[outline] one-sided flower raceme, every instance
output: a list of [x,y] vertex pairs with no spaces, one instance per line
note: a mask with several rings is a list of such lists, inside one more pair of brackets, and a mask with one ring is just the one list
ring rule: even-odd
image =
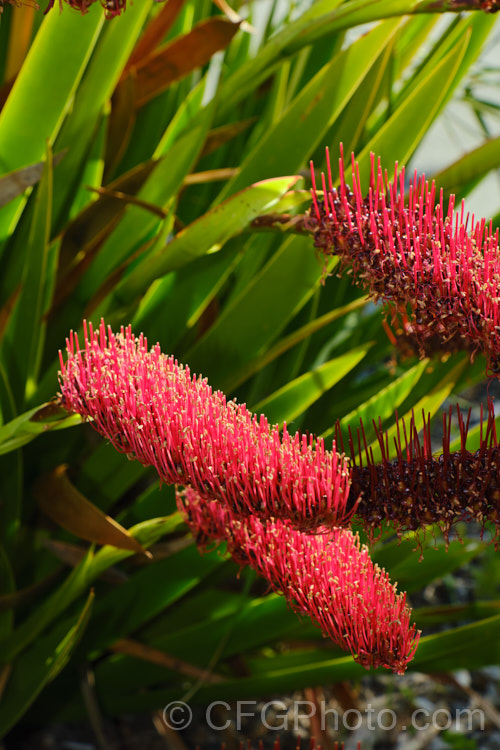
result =
[[330,638],[343,649],[352,653],[356,661],[367,668],[382,666],[396,673],[403,673],[416,650],[420,634],[410,622],[411,612],[406,603],[406,595],[398,592],[385,571],[371,561],[367,547],[360,544],[359,537],[349,530],[333,527],[318,529],[319,533],[311,534],[293,528],[288,521],[269,519],[264,522],[253,516],[243,520],[235,517],[217,501],[208,501],[190,488],[177,493],[178,505],[199,545],[204,547],[211,541],[226,541],[229,553],[239,565],[249,565],[270,583],[273,590],[284,595],[292,609],[301,615],[307,615]]
[[84,327],[85,343],[81,349],[76,335],[72,333],[67,343],[67,358],[61,355],[60,396],[64,408],[92,420],[93,427],[130,458],[155,467],[162,481],[168,484],[190,485],[204,497],[220,501],[236,514],[244,516],[255,513],[262,517],[287,518],[299,528],[313,528],[324,524],[347,525],[355,511],[349,499],[349,469],[345,457],[326,449],[322,440],[300,434],[290,435],[285,425],[281,433],[277,426],[271,427],[265,417],[252,414],[245,405],[230,401],[220,392],[213,392],[205,379],[191,375],[190,370],[162,353],[158,344],[148,350],[147,341],[142,335],[135,339],[130,327],[116,335],[102,323],[96,332],[91,325]]
[[317,191],[312,164],[313,204],[306,224],[314,233],[314,244],[322,253],[338,255],[343,267],[351,266],[354,279],[363,285],[371,297],[391,303],[394,322],[404,319],[406,333],[415,336],[423,356],[428,343],[434,345],[438,335],[445,350],[448,340],[456,350],[458,342],[473,355],[480,350],[485,354],[491,373],[500,374],[500,256],[498,252],[498,229],[494,234],[491,223],[466,215],[463,203],[459,211],[455,212],[453,195],[445,209],[442,190],[437,199],[435,185],[414,174],[405,199],[405,170],[396,164],[392,183],[372,153],[370,186],[365,192],[361,185],[358,166],[352,155],[352,190],[345,184],[342,148],[339,163],[340,188],[334,188],[329,156],[327,150],[327,178],[322,174],[322,195]]
[[[496,547],[500,540],[500,443],[497,436],[493,404],[490,399],[486,416],[481,408],[478,449],[471,453],[467,448],[471,411],[465,420],[457,405],[457,422],[460,435],[460,449],[452,452],[450,448],[452,409],[443,415],[443,434],[441,452],[436,456],[432,446],[430,416],[422,415],[423,431],[419,433],[413,414],[408,424],[396,419],[396,434],[391,442],[387,433],[373,422],[383,460],[375,463],[372,450],[368,446],[362,422],[355,439],[350,428],[348,440],[352,470],[352,491],[358,502],[356,511],[357,517],[371,534],[388,522],[400,534],[425,528],[428,524],[437,524],[447,540],[451,529],[460,521],[480,523],[483,533],[488,524]],[[341,431],[337,427],[337,444],[343,446]]]

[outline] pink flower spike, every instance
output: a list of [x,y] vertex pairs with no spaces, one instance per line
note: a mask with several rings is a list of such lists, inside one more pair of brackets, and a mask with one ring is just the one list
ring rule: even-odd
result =
[[77,337],[70,335],[66,357],[61,356],[60,386],[62,403],[65,408],[92,420],[92,426],[109,440],[116,449],[145,465],[152,465],[166,484],[190,485],[204,497],[216,499],[236,513],[245,516],[254,513],[262,517],[286,518],[299,528],[313,528],[323,524],[347,525],[353,515],[355,503],[349,500],[350,473],[345,456],[325,449],[323,440],[309,441],[301,434],[290,435],[285,427],[281,436],[277,426],[271,427],[265,417],[252,414],[245,405],[229,401],[221,392],[213,392],[205,379],[191,375],[189,370],[161,352],[158,343],[149,350],[144,336],[135,338],[130,327],[115,335],[102,321],[98,330],[84,326],[85,343],[81,348]]
[[[408,200],[403,194],[402,170],[395,167],[393,184],[377,159],[372,154],[370,179],[365,198],[359,181],[359,167],[352,157],[352,190],[344,182],[343,158],[339,164],[340,191],[329,190],[322,196],[314,195],[314,211],[310,212],[305,224],[314,234],[314,245],[327,256],[338,255],[343,267],[351,266],[355,278],[374,299],[391,303],[393,320],[408,338],[416,340],[421,356],[427,356],[438,348],[442,353],[462,349],[470,351],[472,356],[479,350],[485,354],[489,371],[500,376],[500,328],[498,324],[500,300],[500,257],[497,232],[487,231],[485,221],[466,214],[464,204],[455,212],[453,195],[445,209],[442,190],[436,205],[436,189],[415,173],[409,185]],[[328,185],[336,181],[328,173]]]
[[347,529],[323,528],[313,535],[292,528],[288,521],[274,520],[263,522],[254,516],[244,520],[237,519],[217,502],[208,502],[190,488],[177,495],[179,508],[199,545],[206,546],[209,541],[225,540],[232,558],[240,565],[249,565],[261,576],[267,579],[275,592],[283,593],[290,607],[299,614],[309,616],[316,625],[343,650],[351,652],[357,662],[368,668],[384,667],[402,675],[413,657],[420,637],[415,625],[410,624],[411,612],[406,603],[406,595],[398,593],[395,585],[391,583],[387,573],[372,562],[366,546],[360,544],[359,537]]

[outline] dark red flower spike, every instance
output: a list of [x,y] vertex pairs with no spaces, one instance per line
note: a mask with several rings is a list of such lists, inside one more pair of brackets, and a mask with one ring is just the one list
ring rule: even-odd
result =
[[[477,522],[484,528],[490,522],[496,545],[500,540],[500,443],[497,436],[493,403],[489,400],[486,416],[481,408],[480,445],[475,452],[468,451],[466,447],[471,415],[470,410],[465,420],[457,405],[457,418],[461,447],[457,452],[450,452],[452,408],[443,417],[443,435],[440,455],[435,455],[431,441],[431,419],[423,416],[424,429],[419,434],[413,414],[408,425],[397,418],[397,431],[391,445],[387,433],[373,422],[382,457],[381,462],[375,462],[366,440],[362,423],[354,440],[350,427],[348,442],[352,468],[352,492],[358,503],[356,511],[357,516],[371,533],[390,522],[398,533],[423,529],[430,524],[438,524],[447,539],[451,529],[460,521]],[[337,428],[337,444],[343,447],[342,436]]]

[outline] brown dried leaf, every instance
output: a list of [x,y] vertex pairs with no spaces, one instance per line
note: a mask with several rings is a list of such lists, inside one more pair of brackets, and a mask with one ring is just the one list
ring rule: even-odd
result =
[[208,155],[235,137],[249,128],[257,119],[256,117],[252,117],[245,120],[224,125],[209,131],[201,156]]
[[232,22],[224,18],[214,17],[201,22],[187,34],[171,42],[145,59],[135,68],[136,80],[136,107],[140,107],[169,87],[171,83],[179,79],[208,62],[214,53],[225,48],[239,29],[240,24]]
[[162,42],[181,10],[185,0],[169,0],[159,14],[149,23],[132,52],[124,70],[124,74],[141,62],[144,58],[148,57],[155,48]]
[[195,666],[170,655],[158,649],[128,638],[124,638],[117,641],[110,646],[110,650],[152,663],[198,680],[200,679],[209,684],[219,684],[224,682],[224,678],[217,674],[211,673],[205,669],[201,669]]
[[6,299],[4,303],[0,308],[0,341],[2,340],[6,330],[19,295],[22,289],[22,285],[20,283],[14,290],[10,296]]
[[[22,194],[26,189],[35,185],[41,178],[44,166],[44,162],[39,162],[14,171],[5,175],[0,178],[0,207],[5,205],[15,198]],[[56,166],[61,160],[67,151],[65,150],[53,157],[53,165]]]
[[166,218],[167,214],[161,207],[140,199],[135,196],[127,194],[121,191],[112,190],[112,189],[104,187],[89,187],[87,189],[96,193],[114,198],[126,204],[132,204],[144,209],[145,210],[152,213],[162,219]]
[[22,66],[31,44],[35,19],[35,11],[40,8],[36,2],[24,3],[22,7],[17,2],[11,13],[9,33],[7,41],[8,46],[5,66],[4,77],[6,81],[14,81]]
[[192,173],[186,176],[183,181],[184,186],[197,184],[201,184],[218,181],[224,181],[233,177],[239,173],[239,168],[220,168],[218,169],[208,170],[200,172]]
[[62,465],[39,479],[33,490],[39,506],[44,513],[63,528],[81,539],[103,545],[111,545],[120,549],[130,550],[137,553],[148,554],[135,538],[130,535],[126,529],[87,500],[72,484],[66,475],[66,466]]

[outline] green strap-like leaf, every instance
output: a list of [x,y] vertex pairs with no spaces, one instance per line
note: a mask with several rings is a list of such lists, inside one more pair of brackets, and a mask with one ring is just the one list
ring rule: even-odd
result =
[[[458,379],[466,367],[468,362],[467,357],[462,356],[461,360],[449,370],[444,377],[421,399],[407,412],[402,416],[400,416],[400,423],[404,421],[408,425],[413,414],[417,431],[423,430],[423,420],[422,409],[424,412],[426,420],[429,414],[432,417],[452,391],[456,384]],[[394,455],[394,439],[397,435],[397,425],[395,422],[386,432],[391,455]],[[368,447],[373,453],[374,461],[380,461],[382,457],[381,447],[377,439]]]
[[[0,652],[5,660],[11,660],[22,651],[55,619],[71,604],[86,591],[90,584],[108,568],[133,554],[131,550],[122,550],[114,547],[104,546],[97,553],[91,548],[83,560],[70,574],[57,590],[32,612],[12,634],[0,642]],[[145,549],[164,535],[173,531],[182,523],[182,518],[176,513],[171,516],[153,519],[135,526],[127,530]]]
[[223,391],[231,391],[274,360],[295,346],[304,342],[324,327],[350,313],[364,306],[366,302],[365,298],[360,298],[339,308],[336,308],[325,314],[312,320],[283,338],[262,354],[243,366],[239,371],[230,374],[227,381],[223,379],[220,386]]
[[[52,152],[48,144],[42,179],[37,188],[34,212],[25,254],[21,292],[6,335],[12,349],[14,362],[9,363],[11,372],[16,374],[12,379],[21,404],[23,396],[29,397],[35,386],[38,375],[46,325],[42,318],[44,309],[47,267],[52,213],[53,177]],[[14,344],[20,341],[24,342],[22,348]]]
[[489,140],[464,155],[448,167],[433,175],[433,178],[438,186],[443,189],[446,194],[457,194],[464,196],[483,177],[491,170],[500,167],[500,136]]
[[[410,157],[440,110],[448,97],[451,84],[455,79],[458,68],[466,52],[469,39],[464,33],[461,43],[457,44],[439,64],[424,75],[419,84],[410,95],[398,108],[357,156],[362,184],[368,186],[370,167],[370,152],[380,157],[385,168],[392,169],[391,164],[397,159],[404,164],[408,163]],[[349,174],[351,170],[349,165],[347,170]],[[408,127],[410,121],[412,126]]]
[[[371,419],[377,420],[380,418],[383,422],[391,417],[399,406],[411,393],[415,385],[422,376],[428,364],[427,359],[420,362],[397,378],[371,398],[343,417],[340,421],[340,427],[343,432],[350,426],[355,429],[362,419],[367,437],[372,431]],[[335,433],[336,428],[332,427],[322,435],[326,438]]]
[[[46,140],[53,144],[95,45],[104,21],[102,10],[94,4],[83,18],[77,13],[48,13],[45,17],[0,116],[0,170],[4,173],[41,161],[46,149]],[[0,239],[6,238],[24,205],[23,198],[18,198],[0,211]],[[47,100],[47,86],[51,86],[50,107]]]
[[290,319],[311,297],[321,280],[322,268],[316,257],[309,237],[296,235],[287,238],[265,266],[230,304],[226,306],[214,324],[184,356],[194,370],[206,373],[217,388],[222,378],[226,383],[248,363],[263,353],[268,345],[277,339]]
[[[121,18],[115,19],[117,23],[106,24],[77,92],[70,114],[65,121],[57,140],[56,151],[68,148],[67,157],[55,175],[55,189],[54,214],[56,221],[60,220],[62,209],[77,182],[84,161],[91,144],[97,135],[96,125],[100,120],[104,106],[111,96],[151,8],[153,0],[142,0],[130,5]],[[75,41],[69,36],[65,44],[71,44]],[[51,81],[51,90],[54,85]]]
[[184,596],[192,590],[212,572],[226,561],[218,552],[211,552],[201,557],[196,547],[193,545],[162,560],[156,561],[134,573],[122,585],[97,601],[91,626],[85,638],[88,649],[104,648],[118,638],[126,636]]
[[[78,295],[87,301],[106,279],[108,275],[122,263],[149,238],[154,236],[161,225],[159,219],[152,214],[135,205],[128,205],[124,215],[117,227],[105,242],[94,262],[80,284]],[[213,112],[213,108],[206,108],[205,119],[203,124],[179,138],[169,153],[159,160],[155,168],[139,192],[137,197],[141,200],[166,209],[180,187],[185,176],[191,169],[203,145]],[[146,287],[157,276],[153,275],[146,283]],[[140,266],[133,271],[135,280]]]
[[134,269],[134,273],[123,280],[116,290],[116,295],[119,300],[129,302],[144,291],[156,279],[204,255],[216,252],[232,237],[242,232],[254,218],[271,210],[281,197],[295,186],[300,177],[289,176],[265,180],[255,184],[239,193],[205,214],[177,234],[174,240],[153,257],[147,258]]
[[272,424],[277,423],[281,425],[285,422],[288,424],[302,413],[334,385],[349,373],[363,358],[369,349],[371,344],[367,344],[347,352],[298,377],[252,407],[252,411],[259,413],[263,412]]
[[323,135],[338,116],[346,104],[396,33],[400,22],[392,20],[381,24],[337,55],[315,75],[305,88],[300,92],[274,126],[266,132],[256,145],[245,157],[238,175],[227,183],[217,200],[221,200],[257,180],[275,175],[294,172],[302,166],[308,154],[312,153],[321,142]]
[[0,455],[15,450],[29,442],[39,435],[50,430],[64,429],[81,423],[81,417],[77,415],[70,415],[64,410],[51,404],[46,404],[33,408],[10,421],[0,427]]
[[0,707],[0,736],[4,735],[23,715],[47,683],[54,679],[59,672],[63,669],[86,627],[89,620],[94,595],[90,592],[82,610],[68,620],[59,623],[52,632],[39,640],[24,654],[14,663]]

